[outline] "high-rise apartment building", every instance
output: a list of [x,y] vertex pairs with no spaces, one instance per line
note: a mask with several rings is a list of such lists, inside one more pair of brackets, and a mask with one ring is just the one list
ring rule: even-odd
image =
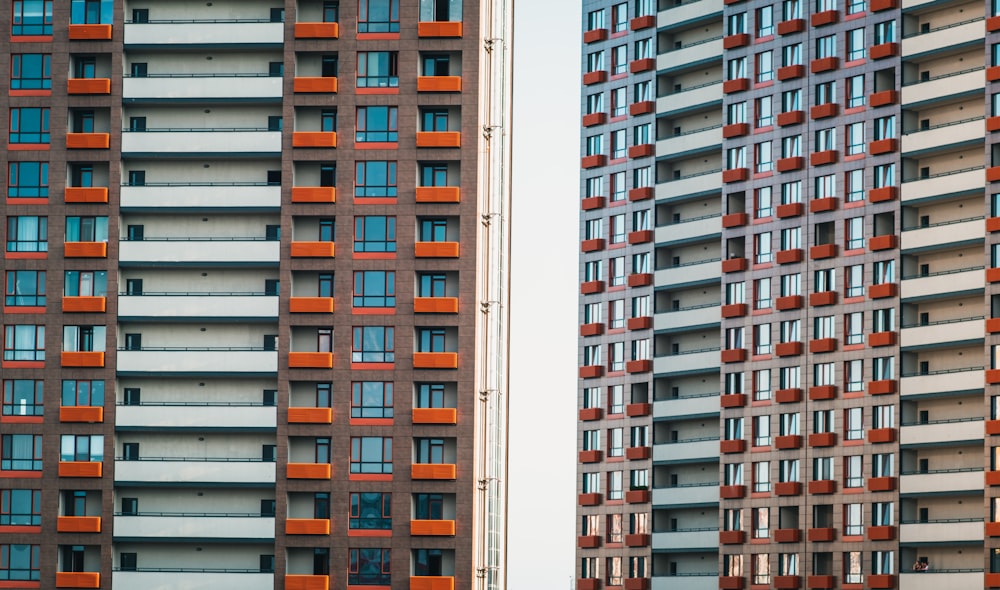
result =
[[504,588],[510,111],[512,2],[501,0],[219,0],[211,1],[12,0],[3,16],[7,139],[4,208],[3,398],[0,419],[0,588],[269,589],[383,588],[421,590]]
[[1000,4],[909,0],[673,0],[584,1],[581,207],[578,588],[684,589],[1000,588],[1000,445],[1000,327],[1000,201],[1000,153],[992,133],[1000,128]]

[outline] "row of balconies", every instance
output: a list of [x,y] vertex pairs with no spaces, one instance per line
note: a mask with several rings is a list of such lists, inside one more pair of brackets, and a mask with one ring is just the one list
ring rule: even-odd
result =
[[[196,429],[201,428],[219,428],[261,430],[274,430],[277,424],[277,414],[275,406],[229,405],[208,406],[197,404],[186,405],[146,403],[142,405],[123,405],[116,408],[115,429],[120,430],[151,428],[161,429],[180,428]],[[332,424],[334,411],[328,407],[292,407],[288,408],[287,420],[289,424]],[[412,408],[411,424],[432,425],[457,424],[457,410],[453,408]],[[104,408],[100,406],[61,406],[58,419],[62,423],[102,423],[104,419]]]
[[[272,590],[275,583],[274,574],[269,573],[204,571],[200,570],[185,571],[169,570],[122,571],[112,572],[112,587],[153,589],[182,588],[193,590],[210,590],[214,588],[240,588],[244,590]],[[101,574],[97,572],[56,572],[56,588],[101,588]],[[289,590],[328,590],[330,586],[330,575],[286,574],[284,578],[284,589]],[[408,589],[413,590],[454,590],[454,576],[410,576]]]

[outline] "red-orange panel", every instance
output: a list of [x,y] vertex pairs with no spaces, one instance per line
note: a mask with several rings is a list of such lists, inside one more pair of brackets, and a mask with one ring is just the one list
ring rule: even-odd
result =
[[303,22],[295,24],[295,37],[301,39],[311,38],[312,39],[335,39],[339,38],[339,23],[315,22]]

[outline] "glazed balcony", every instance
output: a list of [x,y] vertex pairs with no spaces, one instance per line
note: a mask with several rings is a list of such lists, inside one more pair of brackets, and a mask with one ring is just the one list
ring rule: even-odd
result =
[[115,460],[115,484],[153,485],[228,484],[245,484],[251,486],[273,486],[275,479],[275,463],[247,458],[238,459],[228,458],[145,458],[141,460]]
[[721,192],[722,178],[722,171],[720,169],[703,172],[666,181],[657,184],[655,192],[657,202],[668,202],[672,199],[689,199],[701,196],[717,194]]
[[673,71],[692,68],[716,62],[722,63],[722,36],[713,38],[700,40],[676,49],[657,55],[656,66],[659,73],[668,73]]
[[203,73],[201,74],[170,74],[142,77],[127,77],[123,79],[123,99],[127,102],[152,102],[163,103],[211,100],[225,102],[239,102],[248,100],[281,101],[283,77],[271,76],[266,73],[250,74],[220,73],[216,74]]
[[654,533],[652,537],[652,544],[658,551],[677,550],[683,551],[706,550],[719,547],[719,535],[718,528],[699,528],[697,529],[680,529],[675,531]]
[[926,275],[906,276],[902,282],[900,297],[904,300],[915,300],[939,298],[945,296],[955,296],[965,294],[982,293],[984,283],[983,266],[975,266],[931,273]]
[[984,117],[977,117],[969,119],[933,126],[927,129],[904,134],[902,140],[902,151],[904,157],[918,157],[945,150],[950,150],[966,148],[981,142],[986,133]]
[[905,35],[902,41],[902,50],[903,58],[909,60],[923,56],[932,57],[931,54],[947,50],[955,50],[975,45],[979,46],[983,44],[985,35],[984,18],[981,16],[964,21],[930,29],[928,31],[913,35]]
[[985,68],[978,67],[930,78],[929,80],[902,85],[902,100],[904,107],[912,108],[970,95],[982,93],[986,81],[985,76]]
[[951,519],[921,523],[902,524],[899,529],[899,543],[928,543],[932,544],[951,543],[975,543],[982,544],[984,540],[984,529],[982,517],[972,519]]
[[141,513],[133,516],[115,515],[114,520],[114,536],[116,542],[130,541],[157,540],[168,538],[199,540],[232,539],[241,542],[253,541],[260,542],[273,540],[275,532],[275,519],[271,517],[262,517],[258,514],[186,514],[164,513]]
[[681,264],[677,266],[656,270],[654,282],[658,285],[670,285],[674,287],[689,286],[717,283],[721,280],[720,258],[711,258]]
[[984,482],[983,468],[967,468],[965,469],[935,470],[924,473],[904,473],[900,478],[899,490],[901,495],[922,494],[934,494],[964,492],[971,492],[982,493]]
[[159,430],[178,429],[201,430],[226,429],[238,429],[250,431],[273,431],[276,427],[276,408],[268,406],[221,402],[216,404],[200,403],[185,403],[167,404],[147,403],[140,405],[121,405],[117,407],[115,424],[116,430]]
[[923,325],[904,327],[901,334],[901,348],[906,349],[921,348],[937,346],[949,346],[982,342],[985,335],[985,319],[980,317],[935,322]]
[[258,319],[276,319],[278,315],[278,297],[260,294],[236,293],[144,293],[140,296],[120,295],[118,299],[119,307],[118,318],[134,320],[172,320],[214,318],[225,318],[251,320]]
[[[700,462],[708,461],[719,456],[719,437],[703,437],[705,438],[692,439],[653,445],[653,460],[657,463],[677,463]],[[717,534],[714,542],[717,542]]]
[[277,371],[277,351],[248,347],[192,347],[150,348],[138,350],[118,350],[117,355],[117,368],[119,375],[168,374],[177,376],[210,374],[229,375],[237,374],[258,375],[274,375]]
[[719,486],[717,482],[705,484],[682,484],[674,487],[654,488],[652,500],[654,506],[668,506],[677,508],[687,506],[705,506],[718,504]]
[[201,22],[197,20],[171,21],[157,21],[146,23],[126,23],[124,27],[124,45],[133,49],[141,48],[158,49],[165,48],[176,49],[181,47],[210,49],[214,46],[238,45],[243,46],[281,46],[284,41],[284,23],[257,19],[235,19],[228,22]]
[[654,328],[657,332],[664,331],[689,331],[694,329],[718,326],[720,321],[720,307],[718,303],[712,303],[654,314]]
[[686,88],[656,99],[656,113],[661,116],[671,116],[697,109],[702,109],[710,105],[717,104],[721,105],[723,93],[722,89],[723,85],[722,79]]
[[697,396],[683,397],[654,402],[653,415],[658,416],[685,417],[685,418],[708,417],[717,416],[719,412],[719,393],[710,393]]
[[982,417],[934,421],[922,424],[904,424],[900,430],[900,447],[929,445],[938,446],[950,446],[982,443],[984,436],[984,422]]
[[674,576],[655,576],[651,578],[651,590],[675,590],[679,588],[686,590],[719,590],[719,579],[717,573],[697,573],[683,574],[679,573]]
[[723,0],[699,0],[680,3],[672,3],[669,8],[657,12],[657,29],[662,30],[682,30],[695,23],[721,18],[723,7]]
[[719,368],[719,347],[688,351],[682,351],[677,354],[654,358],[654,373],[675,375],[700,373],[713,371],[718,372]]
[[984,170],[983,166],[978,166],[940,173],[923,178],[904,179],[901,192],[901,199],[904,203],[913,204],[928,200],[975,194],[982,194],[984,182]]
[[983,367],[970,367],[962,369],[934,371],[921,375],[914,374],[904,375],[900,383],[900,391],[902,396],[921,396],[951,393],[967,393],[982,392],[984,387],[984,372]]
[[656,155],[658,159],[683,157],[710,151],[718,152],[721,148],[722,138],[722,125],[713,126],[684,132],[656,142]]
[[185,183],[151,183],[141,186],[131,186],[125,185],[121,187],[120,200],[122,210],[137,210],[148,209],[165,210],[176,209],[181,210],[204,209],[278,210],[281,203],[281,186],[262,183],[220,182],[199,184]]
[[141,241],[120,241],[119,246],[119,261],[122,266],[138,265],[143,266],[152,264],[169,266],[190,264],[216,266],[278,266],[280,241],[261,238],[169,238],[157,239],[147,238]]
[[161,157],[173,155],[180,157],[207,156],[273,156],[281,153],[281,132],[262,129],[218,129],[150,129],[140,132],[122,132],[122,157]]
[[949,221],[920,227],[904,228],[901,238],[901,248],[904,252],[915,253],[923,251],[969,245],[975,243],[982,243],[984,222],[981,216]]
[[221,588],[238,588],[242,590],[274,590],[274,573],[261,573],[257,570],[198,569],[186,570],[182,568],[171,568],[165,571],[144,568],[136,571],[113,571],[112,576],[112,588],[141,588],[149,590],[164,590],[170,588],[183,588],[187,590],[217,590]]

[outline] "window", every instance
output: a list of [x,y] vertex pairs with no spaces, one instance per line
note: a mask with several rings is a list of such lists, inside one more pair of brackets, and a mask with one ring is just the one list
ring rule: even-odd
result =
[[[656,3],[652,0],[636,0],[635,5],[635,17],[650,16],[655,14],[655,7]],[[644,576],[631,576],[634,577],[646,577]]]
[[779,482],[800,482],[799,460],[795,459],[790,460],[781,460],[779,463]]
[[771,490],[770,469],[770,465],[768,461],[762,461],[752,463],[754,477],[753,486],[753,491],[758,493],[763,492],[768,492]]
[[755,81],[759,83],[768,82],[773,80],[774,73],[773,68],[773,55],[772,51],[766,51],[755,54],[755,64],[756,76]]
[[[449,113],[447,109],[425,108],[421,110],[421,131],[428,132],[443,132],[449,130]],[[395,115],[393,115],[391,120],[395,121]],[[390,108],[396,111],[396,106]],[[604,96],[600,94],[596,96]]]
[[770,427],[770,415],[753,416],[753,446],[761,447],[766,446],[770,446],[771,442]]
[[420,0],[420,22],[462,21],[462,5],[461,0]]
[[628,68],[627,45],[619,45],[621,46],[616,46],[611,49],[612,75],[624,74],[628,73]]
[[356,142],[360,143],[367,142],[398,142],[398,108],[394,106],[369,106],[357,108],[357,123]]
[[772,239],[771,232],[762,232],[754,235],[754,249],[755,255],[754,262],[758,264],[769,263],[772,261]]
[[3,380],[3,389],[2,415],[9,416],[43,416],[43,380],[28,380],[18,379],[16,380]]
[[71,5],[71,18],[70,22],[73,24],[107,24],[112,22],[113,16],[113,4],[112,0],[72,0]]
[[844,583],[861,584],[863,579],[862,566],[862,560],[860,551],[843,552],[844,576]]
[[863,518],[862,505],[858,503],[844,504],[844,535],[855,536],[863,534]]
[[613,428],[607,430],[608,444],[608,457],[620,457],[624,456],[624,435],[623,428]]
[[743,438],[743,418],[726,418],[724,425],[724,440],[739,440]]
[[60,461],[81,462],[99,462],[103,461],[104,448],[104,435],[62,435],[61,442]]
[[600,578],[598,567],[598,559],[595,557],[583,557],[580,562],[580,577],[586,579]]
[[66,218],[66,242],[108,242],[107,217],[79,217],[71,216]]
[[727,169],[738,169],[747,167],[746,160],[746,146],[740,146],[738,147],[728,148],[726,152],[727,160]]
[[863,391],[864,387],[864,379],[861,360],[852,360],[844,362],[844,373],[845,391],[852,392],[856,392]]
[[801,293],[801,279],[799,273],[792,273],[794,274],[783,275],[779,278],[781,282],[780,293],[781,297],[800,295]]
[[849,345],[856,344],[861,344],[864,342],[863,325],[863,312],[854,312],[845,314],[844,319],[845,344]]
[[790,250],[799,249],[802,247],[801,240],[801,229],[797,227],[781,229],[780,240],[780,250]]
[[9,167],[7,198],[47,198],[49,194],[49,162],[10,162]]
[[623,475],[622,471],[613,471],[608,473],[608,500],[620,500],[624,498],[623,485]]
[[88,352],[101,351],[105,351],[106,330],[106,326],[64,326],[63,331],[63,351],[84,351]]
[[6,288],[4,305],[10,307],[39,306],[46,306],[46,271],[29,271],[6,271]]
[[10,90],[32,89],[51,89],[51,54],[12,54],[11,59]]
[[771,399],[772,395],[771,382],[771,369],[753,370],[753,383],[754,387],[753,396],[753,401],[762,401]]
[[50,144],[49,124],[50,108],[41,108],[24,107],[10,109],[9,143],[14,144]]
[[352,383],[351,418],[393,418],[393,382],[356,382]]
[[47,217],[25,216],[13,216],[7,218],[7,252],[47,252]]
[[727,79],[730,80],[742,79],[748,77],[747,68],[747,57],[738,57],[729,60],[727,63]]
[[604,152],[604,147],[603,135],[598,134],[586,137],[586,155],[590,156],[597,155],[602,155]]
[[895,274],[894,270],[895,266],[895,261],[891,260],[879,261],[873,264],[873,284],[880,284],[891,283],[895,281]]
[[[832,150],[836,149],[836,136],[834,128],[819,129],[815,135],[815,140],[814,151],[819,152]],[[826,178],[820,176],[817,180],[817,186],[819,183],[820,178]],[[817,193],[821,192],[818,185],[817,187]],[[822,198],[818,196],[815,198]]]
[[588,30],[596,30],[606,28],[606,14],[604,9],[587,12],[587,23]]
[[845,133],[846,151],[847,155],[865,154],[864,123],[862,122],[848,124],[845,129]]
[[755,156],[755,166],[754,173],[760,173],[770,172],[773,170],[772,143],[769,141],[766,141],[755,144],[754,148]]
[[61,406],[104,406],[105,383],[101,380],[62,380]]
[[782,47],[782,65],[786,67],[788,66],[801,65],[802,63],[802,43],[795,43]]
[[820,292],[835,291],[835,276],[834,269],[822,269],[814,272],[814,277],[813,292]]
[[[445,495],[437,493],[420,493],[413,494],[414,514],[416,520],[440,520],[444,519],[444,511]],[[596,528],[597,524],[595,521],[594,525],[596,534]],[[594,515],[595,520],[598,518]]]
[[814,318],[814,326],[813,337],[816,339],[835,338],[834,316],[819,316]]
[[349,550],[348,585],[388,586],[391,582],[391,550],[387,548],[358,548]]
[[636,60],[653,58],[653,44],[651,38],[644,38],[646,39],[641,39],[635,42],[634,47],[634,54],[633,59]]
[[[587,96],[587,107],[586,114],[592,114],[604,112],[604,93],[595,93]],[[442,131],[447,129],[441,129]]]
[[816,51],[815,58],[819,59],[831,57],[836,57],[836,35],[829,35],[827,36],[823,36],[816,39]]
[[[780,415],[780,436],[790,436],[799,435],[800,431],[799,413],[784,413]],[[791,480],[783,480],[786,481],[793,481]]]
[[395,292],[395,271],[354,271],[354,284],[353,307],[394,308],[396,303]]
[[625,365],[624,342],[613,342],[608,345],[608,372],[620,372],[625,370]]
[[633,87],[633,102],[637,103],[649,101],[653,100],[652,83],[649,81],[643,81],[641,82],[637,82]]
[[625,284],[627,271],[624,256],[620,257],[612,257],[609,261],[610,286],[622,286]]
[[754,326],[754,354],[757,355],[771,354],[771,324],[758,324]]
[[40,325],[6,325],[5,330],[3,360],[8,361],[45,361],[45,327]]
[[611,132],[611,159],[621,159],[627,157],[627,130],[622,129]]
[[40,546],[23,544],[0,544],[0,580],[40,580]]
[[734,394],[739,394],[743,393],[744,373],[740,372],[734,372],[725,374],[725,392],[727,395]]
[[849,62],[864,59],[866,47],[864,30],[863,27],[846,31],[846,60]]
[[357,216],[355,220],[355,229],[354,252],[396,252],[396,218],[383,216]]
[[802,155],[801,144],[801,135],[794,135],[782,138],[782,152],[781,157],[784,158],[798,157]]
[[612,6],[611,11],[612,29],[612,33],[616,33],[626,31],[628,27],[628,16],[627,3],[620,3]]
[[11,36],[25,36],[52,35],[52,10],[53,4],[52,0],[13,0]]
[[601,71],[605,69],[604,60],[604,51],[598,51],[587,54],[587,72]]
[[772,6],[766,6],[757,9],[755,14],[756,30],[756,37],[758,38],[772,36],[774,35],[774,27]]
[[726,284],[726,295],[725,304],[728,305],[745,303],[745,282],[739,282],[735,283]]
[[893,502],[876,502],[872,504],[872,526],[890,526],[894,524],[894,506]]
[[[847,108],[853,108],[865,106],[865,88],[863,75],[859,75],[847,78],[846,83],[846,104]],[[862,46],[862,55],[865,49]]]
[[609,586],[621,586],[623,582],[622,557],[617,556],[615,557],[609,557],[605,558],[606,564],[605,584]]
[[747,32],[746,25],[746,13],[743,12],[728,14],[727,23],[727,35],[733,35],[745,33]]
[[744,348],[744,327],[737,327],[735,328],[726,328],[725,349],[729,350],[732,349],[739,349]]
[[352,363],[394,363],[394,327],[366,326],[364,327],[353,327]]
[[422,53],[421,58],[422,70],[420,75],[427,76],[446,76],[450,75],[451,58],[449,54],[435,53]]
[[[399,87],[398,68],[398,52],[380,51],[382,52],[358,52],[358,69],[356,83],[358,88],[395,88]],[[372,2],[376,0],[368,0]]]
[[862,461],[862,456],[848,456],[844,457],[845,488],[859,488],[863,486]]
[[583,432],[582,451],[597,451],[602,450],[600,434],[601,430],[588,430]]
[[894,186],[896,184],[895,177],[895,164],[885,164],[883,165],[877,165],[873,167],[873,188],[881,188]]
[[886,551],[872,551],[872,573],[876,575],[885,575],[895,573],[894,564],[894,551]]
[[625,410],[624,389],[624,385],[617,385],[608,387],[608,415],[618,415],[623,414]]
[[397,180],[396,175],[397,165],[396,161],[362,161],[356,163],[355,197],[397,197]]
[[782,112],[792,112],[802,110],[802,99],[801,101],[802,92],[799,88],[795,90],[785,91],[782,92]]
[[794,182],[783,183],[781,186],[781,203],[786,204],[797,203],[801,202],[802,195],[801,186],[801,181],[792,181]]
[[889,332],[895,329],[894,325],[895,309],[893,308],[874,309],[872,317],[873,319],[873,332]]
[[864,220],[861,216],[845,219],[845,247],[849,250],[864,248],[865,243],[864,234]]
[[652,143],[652,135],[651,124],[647,123],[644,124],[633,126],[633,145],[640,145]]
[[849,408],[844,411],[845,419],[845,440],[860,440],[864,438],[864,427],[862,418],[863,408]]
[[825,433],[831,433],[835,431],[834,420],[834,414],[833,410],[820,410],[813,412],[813,432],[818,434]]
[[874,29],[874,45],[895,42],[896,38],[895,31],[895,19],[881,22],[875,24]]
[[5,489],[0,492],[0,526],[41,526],[41,490],[19,489]]
[[[845,173],[846,194],[845,199],[846,202],[859,202],[863,201],[865,197],[864,184],[864,169],[856,169]],[[860,149],[863,154],[864,150],[863,144]]]
[[399,0],[359,0],[358,15],[358,33],[366,33],[399,32]]
[[781,342],[797,342],[801,340],[800,329],[800,320],[789,320],[780,322],[780,334]]
[[890,357],[877,357],[873,359],[873,380],[889,380],[894,379],[894,357],[888,356]]
[[727,124],[739,124],[747,122],[747,102],[736,102],[728,105],[727,110]]
[[734,463],[732,464],[726,464],[724,474],[724,485],[743,485],[743,463]]
[[627,196],[626,181],[625,172],[618,172],[610,174],[611,194],[611,202],[621,202],[625,200]]
[[812,480],[817,481],[834,480],[833,465],[833,457],[817,457],[813,459],[813,465]]
[[392,437],[351,437],[351,450],[350,473],[369,473],[392,474]]

